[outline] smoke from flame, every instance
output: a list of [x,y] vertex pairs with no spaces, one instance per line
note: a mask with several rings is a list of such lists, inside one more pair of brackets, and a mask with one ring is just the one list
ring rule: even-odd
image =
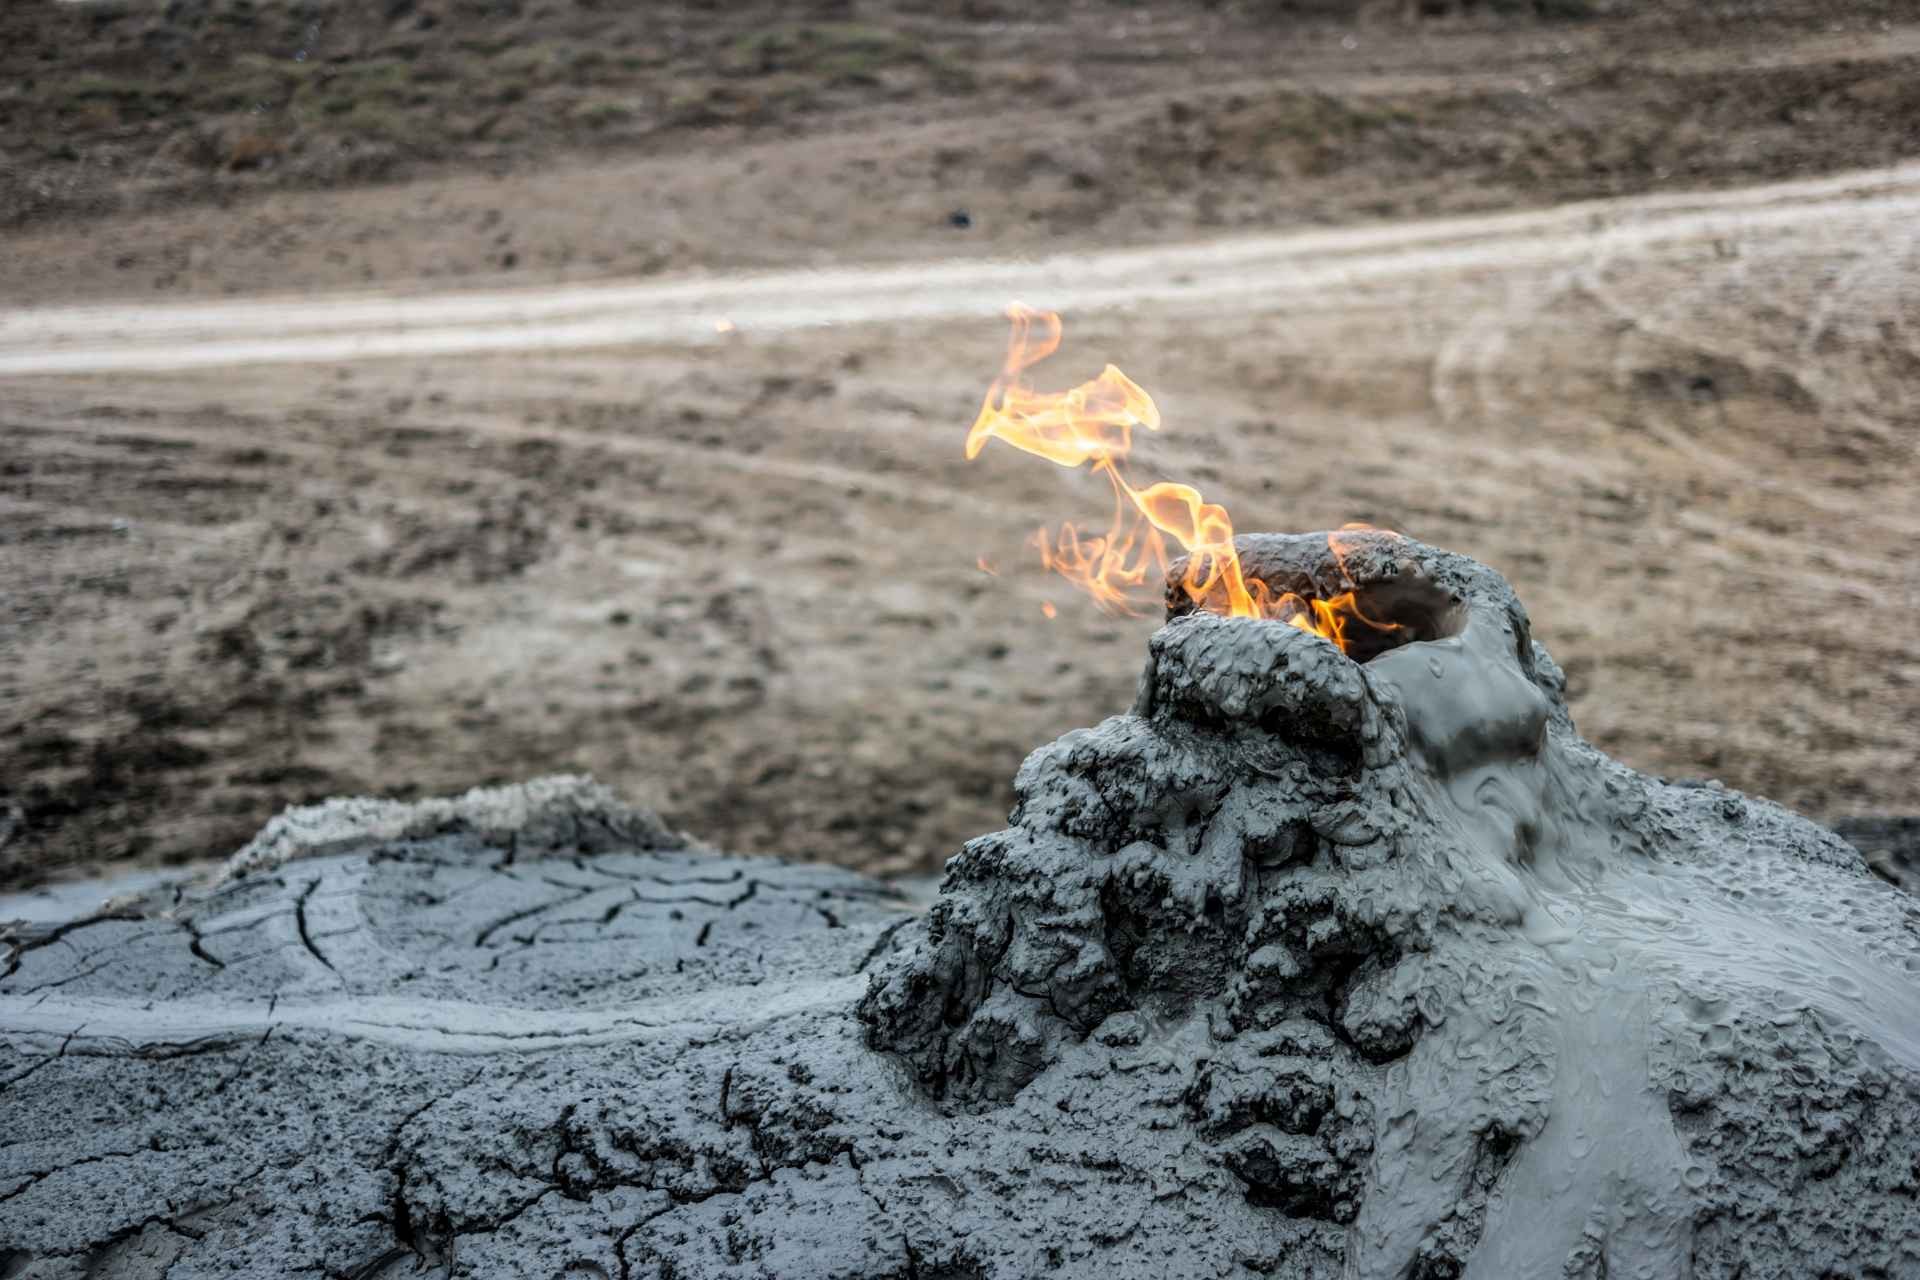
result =
[[[1134,615],[1143,598],[1157,604],[1171,564],[1166,539],[1172,539],[1188,556],[1180,585],[1198,607],[1227,616],[1278,619],[1322,636],[1347,651],[1347,633],[1356,622],[1385,632],[1398,628],[1363,616],[1351,590],[1327,600],[1268,590],[1265,583],[1246,577],[1233,543],[1234,531],[1227,511],[1187,485],[1165,481],[1139,488],[1121,468],[1132,449],[1134,429],[1159,430],[1159,411],[1147,393],[1111,363],[1095,379],[1065,392],[1039,393],[1024,383],[1021,375],[1060,346],[1062,325],[1059,315],[1014,304],[1009,310],[1013,329],[1006,361],[968,435],[964,452],[970,461],[994,438],[1069,469],[1086,465],[1109,481],[1115,506],[1105,533],[1086,536],[1071,522],[1052,533],[1043,525],[1033,538],[1044,564],[1090,594],[1103,610]],[[1329,539],[1338,558],[1338,539]]]

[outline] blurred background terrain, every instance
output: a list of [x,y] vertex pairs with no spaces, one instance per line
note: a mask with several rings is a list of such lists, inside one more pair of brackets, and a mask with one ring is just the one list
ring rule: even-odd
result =
[[[1020,5],[983,0],[629,6],[605,0],[23,0],[0,8],[0,886],[103,865],[224,855],[282,806],[338,793],[427,794],[561,770],[590,771],[714,844],[894,871],[926,868],[1002,820],[1022,755],[1060,732],[1126,708],[1152,620],[1105,617],[1040,570],[1024,540],[1039,523],[1104,517],[1100,485],[1016,455],[961,462],[960,443],[1006,340],[993,311],[1019,289],[1066,299],[1067,345],[1037,380],[1063,387],[1114,361],[1157,396],[1167,423],[1142,471],[1198,484],[1247,530],[1323,528],[1362,518],[1480,557],[1511,577],[1572,683],[1576,721],[1600,746],[1649,771],[1720,778],[1827,818],[1912,813],[1920,803],[1920,504],[1915,498],[1920,333],[1920,15],[1903,3],[1589,1]],[[614,336],[557,341],[539,311],[613,316]],[[351,298],[318,346],[258,344],[320,329],[316,301]],[[818,300],[831,324],[777,320],[769,297]],[[445,341],[382,347],[417,318]]]

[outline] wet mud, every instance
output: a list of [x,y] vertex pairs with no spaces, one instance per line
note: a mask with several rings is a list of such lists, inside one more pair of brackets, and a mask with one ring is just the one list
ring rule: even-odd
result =
[[1854,847],[1781,807],[1716,786],[1672,786],[1611,761],[1577,736],[1560,675],[1504,578],[1473,561],[1393,536],[1243,538],[1252,575],[1312,595],[1347,587],[1401,630],[1360,663],[1288,624],[1178,615],[1153,636],[1134,709],[1039,749],[1021,767],[1010,825],[959,852],[931,909],[850,871],[712,853],[578,779],[418,806],[347,801],[284,816],[214,882],[149,890],[88,917],[13,927],[0,968],[0,1094],[13,1130],[0,1150],[0,1260],[17,1277],[243,1274],[887,1277],[1261,1275],[1296,1277],[1920,1275],[1920,900],[1875,877]]

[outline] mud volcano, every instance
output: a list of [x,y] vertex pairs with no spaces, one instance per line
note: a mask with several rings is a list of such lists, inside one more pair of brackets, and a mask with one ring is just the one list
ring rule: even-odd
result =
[[583,783],[412,808],[345,803],[283,817],[223,884],[156,893],[90,918],[17,930],[0,985],[0,1274],[54,1277],[243,1274],[696,1277],[1271,1276],[1300,1277],[1920,1276],[1920,901],[1872,878],[1852,847],[1779,807],[1718,788],[1667,784],[1612,762],[1576,736],[1559,676],[1504,579],[1464,558],[1383,535],[1346,539],[1337,561],[1323,536],[1240,539],[1249,574],[1312,599],[1347,590],[1381,623],[1348,654],[1288,623],[1176,615],[1154,637],[1134,710],[1041,748],[1021,768],[1011,825],[956,855],[930,913],[848,872],[705,853]]

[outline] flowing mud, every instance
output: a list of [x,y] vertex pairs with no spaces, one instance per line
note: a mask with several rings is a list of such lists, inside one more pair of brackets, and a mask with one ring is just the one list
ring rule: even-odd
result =
[[592,785],[563,779],[417,806],[350,801],[284,816],[210,886],[149,892],[91,917],[15,928],[0,979],[0,1091],[19,1124],[0,1153],[0,1253],[15,1276],[156,1276],[218,1266],[250,1273],[806,1277],[1274,1275],[1291,1277],[1920,1275],[1920,901],[1873,877],[1851,847],[1783,808],[1718,787],[1666,785],[1610,761],[1575,734],[1559,673],[1504,579],[1468,559],[1380,534],[1241,539],[1249,573],[1302,595],[1349,589],[1396,631],[1361,663],[1287,623],[1178,615],[1154,635],[1134,710],[1035,751],[1019,774],[1013,824],[960,852],[930,913],[852,872],[706,853]]

